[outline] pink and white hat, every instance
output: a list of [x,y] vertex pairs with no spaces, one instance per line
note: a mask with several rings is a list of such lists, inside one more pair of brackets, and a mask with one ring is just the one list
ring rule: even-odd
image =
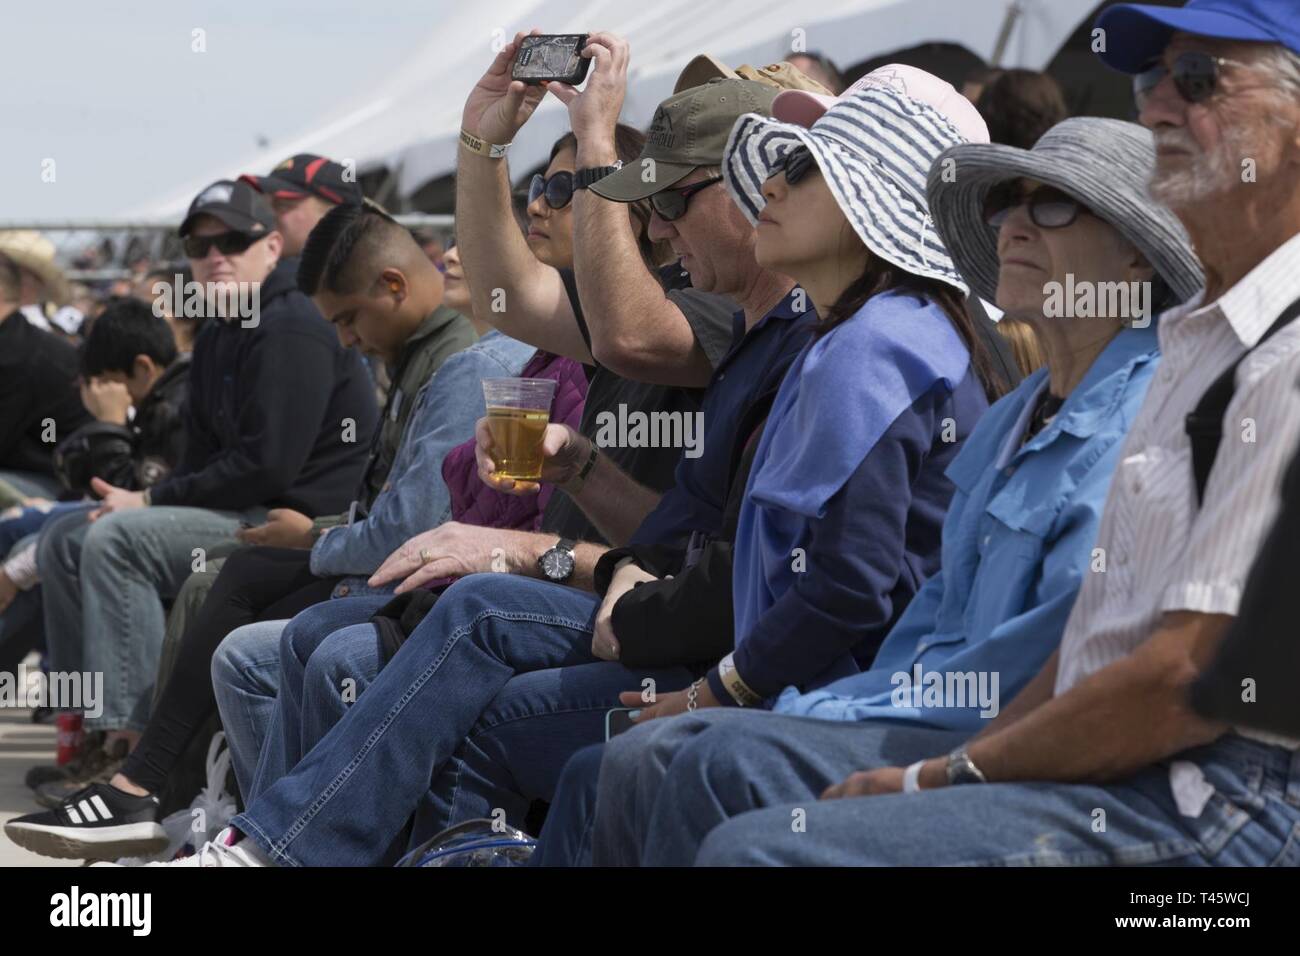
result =
[[871,72],[838,98],[801,91],[783,91],[774,98],[771,117],[752,112],[738,119],[723,154],[722,175],[730,194],[750,221],[755,222],[766,202],[762,187],[792,149],[808,148],[846,219],[870,251],[913,274],[942,281],[967,294],[968,288],[937,233],[928,208],[926,185],[931,166],[946,149],[960,144],[989,142],[987,127],[975,107],[947,82],[922,70],[894,63]]
[[910,98],[928,104],[947,118],[969,143],[988,143],[989,136],[986,124],[971,102],[950,84],[933,74],[905,64],[890,64],[879,68],[862,77],[838,97],[818,94],[802,90],[782,91],[775,99],[772,106],[773,117],[781,121],[810,127],[836,104],[862,90],[872,88],[889,88]]

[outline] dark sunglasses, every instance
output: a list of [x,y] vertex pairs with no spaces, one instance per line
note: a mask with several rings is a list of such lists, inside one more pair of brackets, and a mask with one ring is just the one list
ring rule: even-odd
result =
[[816,162],[808,148],[804,146],[799,146],[789,151],[773,164],[771,176],[783,171],[787,184],[793,186],[805,178],[809,172],[816,169]]
[[722,176],[716,176],[682,187],[666,189],[652,195],[650,201],[656,213],[665,221],[673,221],[679,219],[686,213],[690,200],[697,192],[722,181]]
[[1063,228],[1072,224],[1081,212],[1087,212],[1086,207],[1067,194],[1053,187],[1043,186],[1026,195],[1025,189],[1017,182],[1001,183],[989,191],[984,203],[983,214],[985,221],[995,230],[999,230],[1011,212],[1022,205],[1027,204],[1030,219],[1036,226],[1049,229]]
[[1161,60],[1155,60],[1133,78],[1133,89],[1136,103],[1140,109],[1165,76],[1172,74],[1175,89],[1186,103],[1203,103],[1213,95],[1218,85],[1221,65],[1245,65],[1235,61],[1201,52],[1189,51],[1179,54],[1170,68]]
[[205,236],[190,235],[184,238],[183,246],[186,256],[192,259],[201,259],[206,258],[212,246],[215,246],[222,255],[228,256],[243,253],[260,238],[251,236],[239,232],[229,231],[213,235]]
[[528,192],[528,204],[532,204],[539,198],[544,196],[548,206],[553,209],[560,209],[569,204],[573,196],[573,173],[566,171],[559,171],[548,179],[539,174],[533,175]]

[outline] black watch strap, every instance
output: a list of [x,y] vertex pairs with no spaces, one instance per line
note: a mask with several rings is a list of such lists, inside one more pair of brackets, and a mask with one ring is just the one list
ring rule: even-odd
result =
[[622,162],[620,161],[615,165],[596,167],[589,167],[577,171],[574,176],[574,190],[585,189],[606,176],[622,168]]
[[569,552],[572,556],[576,548],[576,540],[567,538],[560,538],[557,542],[553,549]]

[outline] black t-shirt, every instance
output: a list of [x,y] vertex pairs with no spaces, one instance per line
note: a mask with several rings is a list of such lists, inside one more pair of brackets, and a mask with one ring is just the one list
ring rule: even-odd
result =
[[[587,367],[589,386],[580,427],[583,435],[595,439],[598,415],[605,410],[617,416],[621,405],[629,412],[698,412],[703,390],[650,384],[627,379],[597,364]],[[685,315],[699,344],[715,368],[734,341],[737,329],[734,315],[740,308],[730,299],[689,288],[689,275],[675,263],[660,270],[659,276],[670,298]],[[683,450],[671,447],[610,447],[601,449],[619,468],[640,483],[661,493],[674,484],[674,471]],[[608,543],[577,505],[563,492],[556,488],[543,515],[542,528],[559,536],[600,543]],[[590,347],[590,336],[578,296],[573,270],[559,270],[582,336]]]

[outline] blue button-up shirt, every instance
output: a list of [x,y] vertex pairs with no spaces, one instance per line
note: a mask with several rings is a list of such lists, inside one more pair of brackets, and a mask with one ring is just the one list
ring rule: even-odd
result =
[[1106,346],[1048,426],[1027,443],[1021,443],[1031,414],[1049,379],[1041,368],[987,411],[946,473],[957,489],[944,523],[941,570],[928,579],[886,639],[870,669],[803,695],[788,687],[774,705],[779,712],[838,720],[894,719],[939,728],[975,732],[1018,694],[1057,648],[1085,573],[1104,573],[1106,556],[1093,553],[1100,517],[1124,437],[1144,397],[1159,359],[1155,327],[1124,330]]

